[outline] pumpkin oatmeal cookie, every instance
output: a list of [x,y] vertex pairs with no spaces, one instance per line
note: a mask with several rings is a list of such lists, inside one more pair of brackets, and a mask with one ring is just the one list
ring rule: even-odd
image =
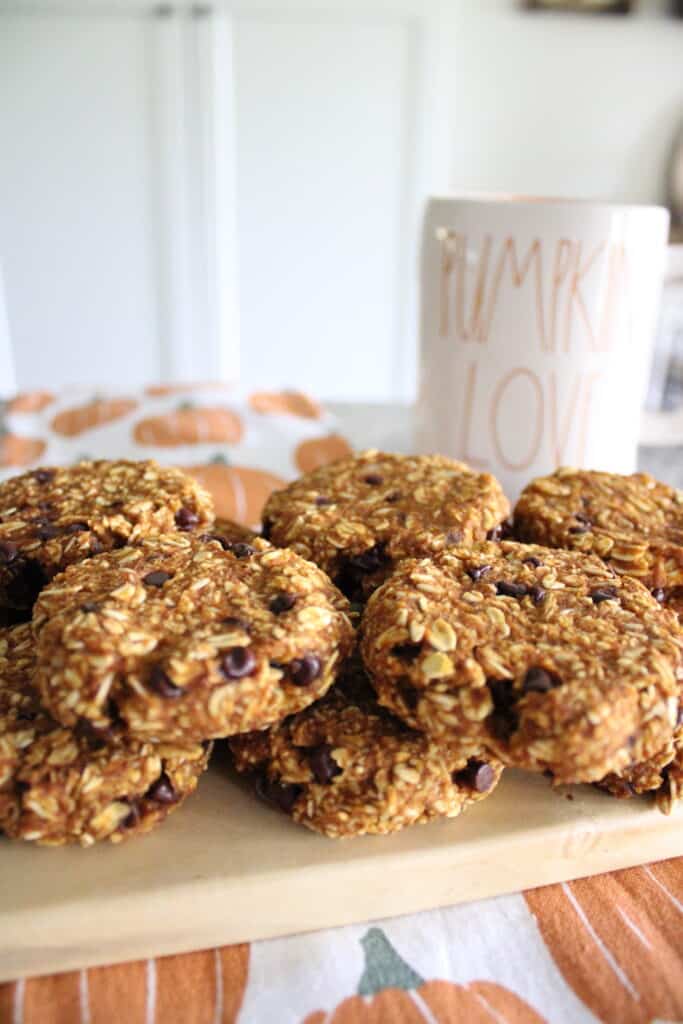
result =
[[462,737],[482,740],[504,763],[536,771],[549,770],[561,783],[593,781],[657,754],[672,738],[678,716],[682,637],[678,621],[636,580],[619,576],[597,557],[505,541],[449,550],[429,560],[406,560],[371,598],[362,619],[362,654],[380,701],[411,725],[439,738]]
[[351,600],[362,600],[389,575],[394,564],[402,558],[427,556],[451,545],[482,540],[508,516],[509,505],[494,477],[442,456],[402,456],[370,450],[318,468],[271,495],[263,509],[264,535],[281,547],[288,546],[324,569]]
[[321,700],[269,730],[231,738],[230,745],[238,771],[255,773],[256,793],[308,828],[333,838],[367,834],[385,834],[439,817],[457,817],[466,806],[487,796],[497,785],[503,766],[476,743],[439,742],[413,730],[379,706],[363,675],[356,669],[351,680],[346,677]]
[[678,612],[683,606],[683,492],[659,482],[645,473],[625,475],[563,467],[551,475],[533,480],[522,492],[514,511],[514,533],[521,540],[598,555],[617,572],[637,578],[661,601],[670,604]]
[[61,727],[41,709],[32,683],[35,669],[35,647],[29,623],[0,632],[0,831],[11,837],[53,846],[76,842],[86,847],[103,838],[118,842],[153,829],[192,792],[207,765],[210,749],[200,744],[177,746],[166,742],[155,744],[118,735],[98,735],[84,727],[74,731]]
[[106,461],[80,462],[72,467],[42,468],[9,479],[0,485],[0,608],[15,610],[26,618],[37,595],[46,582],[65,567],[104,551],[166,532],[204,530],[213,523],[213,506],[208,493],[180,470],[160,466],[152,461]]
[[643,762],[630,764],[618,774],[612,773],[598,783],[599,787],[619,798],[626,798],[643,795],[654,795],[659,809],[666,814],[670,813],[675,803],[683,797],[683,716],[679,711],[679,721],[673,737],[659,752]]
[[230,543],[222,538],[207,541],[176,532],[70,566],[42,591],[34,609],[33,623],[38,653],[36,683],[46,708],[62,724],[73,727],[83,719],[96,729],[107,730],[120,721],[131,735],[177,742],[207,739],[265,727],[313,702],[328,689],[352,643],[353,630],[347,615],[348,603],[318,568],[290,551],[274,548],[262,540]]

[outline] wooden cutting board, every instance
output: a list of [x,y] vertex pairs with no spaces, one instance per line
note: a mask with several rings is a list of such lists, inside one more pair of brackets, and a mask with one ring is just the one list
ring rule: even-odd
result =
[[482,898],[683,854],[683,806],[667,818],[643,800],[618,801],[588,787],[553,790],[545,778],[508,771],[494,795],[459,818],[415,827],[392,836],[333,841],[315,835],[258,801],[218,757],[203,780],[196,795],[154,834],[119,846],[49,849],[0,839],[0,980],[160,955],[374,919]]

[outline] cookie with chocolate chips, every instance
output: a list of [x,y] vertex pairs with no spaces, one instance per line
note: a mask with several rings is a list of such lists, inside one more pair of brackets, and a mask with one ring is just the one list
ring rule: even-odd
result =
[[309,828],[333,838],[369,834],[384,834],[440,817],[457,817],[467,806],[488,796],[498,783],[503,766],[476,743],[439,742],[413,730],[378,705],[366,681],[356,669],[351,680],[344,678],[321,700],[269,730],[231,738],[230,744],[238,771],[253,773],[257,794]]
[[324,569],[351,600],[362,601],[389,575],[394,564],[402,558],[427,556],[451,545],[485,539],[489,532],[496,531],[509,512],[509,505],[497,481],[490,474],[477,472],[465,465],[442,456],[406,456],[370,451],[318,468],[271,495],[264,508],[264,534],[280,547],[288,546]]
[[645,473],[626,475],[562,467],[547,477],[535,479],[523,491],[514,510],[514,532],[518,539],[600,556],[618,573],[634,577],[650,589],[658,600],[679,611],[683,603],[683,492],[659,482]]
[[102,552],[170,531],[206,531],[213,523],[213,505],[208,493],[180,470],[160,466],[152,461],[102,461],[80,463],[72,467],[42,468],[9,479],[0,485],[0,608],[13,613],[15,618],[27,618],[37,595],[48,580],[67,566]]
[[29,623],[0,631],[0,831],[10,837],[52,846],[78,842],[85,847],[105,838],[115,843],[151,830],[191,794],[208,762],[210,747],[200,744],[173,745],[164,741],[156,744],[123,736],[116,730],[98,734],[84,726],[71,730],[60,726],[41,709],[33,685],[36,657]]
[[671,739],[677,723],[682,634],[678,621],[636,580],[618,575],[597,557],[505,541],[499,544],[483,543],[444,552],[429,560],[406,560],[371,598],[362,619],[362,654],[380,701],[411,725],[439,738],[478,738],[507,764],[538,771],[550,770],[558,782],[596,781],[657,754]]
[[349,604],[319,569],[288,550],[280,550],[259,539],[231,543],[222,537],[211,541],[178,532],[99,556],[69,567],[41,592],[32,616],[38,655],[36,682],[46,709],[61,723],[72,727],[84,719],[96,730],[107,730],[119,722],[130,735],[174,742],[197,741],[265,727],[313,702],[328,689],[352,643],[353,631],[347,613]]
[[654,796],[658,808],[665,814],[670,813],[675,803],[683,798],[683,712],[679,712],[679,721],[674,735],[659,752],[644,761],[631,763],[619,773],[611,773],[598,783],[599,787],[619,798],[627,798],[644,795]]

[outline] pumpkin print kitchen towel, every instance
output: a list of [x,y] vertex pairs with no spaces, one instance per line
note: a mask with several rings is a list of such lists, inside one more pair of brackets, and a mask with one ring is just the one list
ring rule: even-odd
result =
[[40,464],[69,464],[85,458],[153,458],[163,464],[179,465],[198,479],[214,496],[218,514],[252,526],[258,523],[262,506],[270,492],[295,476],[350,452],[348,442],[336,432],[333,418],[315,399],[296,391],[248,393],[223,383],[153,385],[138,393],[117,394],[79,390],[56,395],[46,391],[27,392],[0,405],[0,479]]

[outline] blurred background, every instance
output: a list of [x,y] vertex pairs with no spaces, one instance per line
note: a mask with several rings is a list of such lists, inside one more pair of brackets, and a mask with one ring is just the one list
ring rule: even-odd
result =
[[419,226],[426,195],[465,190],[580,196],[675,205],[683,190],[683,5],[676,0],[578,3],[579,13],[542,9],[562,4],[505,0],[266,0],[157,4],[136,0],[0,0],[0,391],[78,384],[127,387],[155,380],[232,379],[260,388],[295,385],[325,399],[391,402],[412,400],[415,392]]

